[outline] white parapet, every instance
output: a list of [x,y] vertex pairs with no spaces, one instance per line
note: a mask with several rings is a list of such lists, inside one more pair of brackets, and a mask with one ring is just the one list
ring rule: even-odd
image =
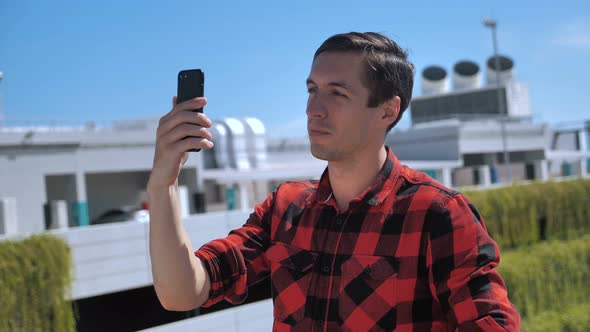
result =
[[5,235],[12,235],[17,234],[17,217],[16,198],[12,197],[4,197],[0,199],[0,234]]

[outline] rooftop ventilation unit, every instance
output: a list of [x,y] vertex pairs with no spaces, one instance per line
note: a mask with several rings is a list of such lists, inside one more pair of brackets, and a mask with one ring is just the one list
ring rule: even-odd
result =
[[230,164],[233,168],[240,169],[250,169],[250,164],[248,159],[246,133],[245,127],[240,120],[233,118],[222,119],[228,130],[228,151],[230,158]]
[[446,70],[439,66],[429,66],[423,70],[422,75],[422,95],[432,95],[441,94],[445,93],[449,91],[449,84]]
[[231,167],[230,163],[229,142],[228,134],[229,130],[225,123],[214,120],[212,125],[209,129],[213,137],[214,147],[212,150],[204,150],[205,166],[207,168],[227,168]]
[[267,158],[265,128],[263,123],[259,119],[253,118],[244,118],[242,121],[244,125],[245,129],[246,142],[247,146],[248,157],[250,164],[254,169],[265,163]]
[[514,64],[513,60],[507,57],[502,55],[498,55],[499,63],[499,68],[497,68],[495,56],[491,56],[487,61],[487,65],[486,80],[488,85],[495,85],[497,76],[499,73],[500,84],[503,85],[513,80],[514,76]]
[[475,89],[479,88],[481,86],[480,79],[480,70],[479,65],[472,61],[464,60],[465,61],[460,61],[455,64],[453,70],[453,90],[457,91]]

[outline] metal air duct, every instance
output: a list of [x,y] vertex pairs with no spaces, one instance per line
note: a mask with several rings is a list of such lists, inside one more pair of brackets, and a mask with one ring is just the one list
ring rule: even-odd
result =
[[224,122],[213,121],[211,128],[209,130],[213,136],[214,146],[213,150],[204,150],[205,168],[220,168],[222,169],[231,167],[231,161],[229,141],[229,129]]
[[241,119],[244,125],[248,156],[250,164],[253,168],[258,168],[260,165],[265,163],[267,158],[266,149],[266,137],[265,135],[266,131],[263,123],[259,119],[258,118],[247,118]]
[[247,146],[246,134],[244,125],[240,120],[233,118],[226,118],[222,120],[227,127],[228,131],[229,147],[228,151],[230,155],[230,162],[233,167],[239,169],[250,169],[250,164],[248,159]]
[[475,89],[479,88],[481,86],[480,75],[480,70],[479,65],[474,62],[467,60],[457,62],[454,66],[453,71],[453,90],[457,91]]
[[491,56],[487,61],[486,75],[487,85],[496,85],[496,75],[500,74],[499,75],[500,83],[502,85],[513,80],[514,76],[514,64],[513,60],[508,57],[502,55],[498,55],[499,63],[499,68],[497,68],[495,56]]
[[429,66],[422,71],[422,95],[426,96],[431,95],[443,94],[449,91],[449,84],[446,70],[439,66]]

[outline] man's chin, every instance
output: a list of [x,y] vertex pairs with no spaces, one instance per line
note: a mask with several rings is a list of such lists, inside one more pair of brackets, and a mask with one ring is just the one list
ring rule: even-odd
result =
[[310,149],[312,155],[316,158],[320,160],[329,161],[329,154],[325,149],[325,148],[318,146],[314,144],[311,144]]

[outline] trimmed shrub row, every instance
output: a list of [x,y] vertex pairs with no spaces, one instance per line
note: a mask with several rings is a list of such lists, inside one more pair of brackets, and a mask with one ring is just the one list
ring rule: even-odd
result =
[[548,311],[538,315],[522,321],[522,325],[521,327],[523,332],[553,332],[557,331],[580,332],[585,332],[590,331],[590,303],[586,303],[581,305],[577,305],[566,308],[560,312],[556,311]]
[[75,319],[72,304],[68,299],[71,285],[71,253],[67,244],[62,240],[50,235],[35,235],[23,240],[17,241],[8,240],[0,242],[0,331],[75,331]]
[[590,234],[576,240],[562,241],[549,241],[509,251],[504,252],[498,269],[506,284],[511,302],[514,304],[523,318],[535,316],[549,310],[564,308],[572,304],[588,303],[590,298],[590,245]]
[[464,193],[480,212],[484,219],[489,232],[501,248],[513,248],[523,245],[531,244],[544,240],[561,239],[559,240],[574,239],[584,234],[590,233],[590,180],[579,179],[570,181],[537,183],[525,185],[517,185],[496,189],[477,191],[465,191]]

